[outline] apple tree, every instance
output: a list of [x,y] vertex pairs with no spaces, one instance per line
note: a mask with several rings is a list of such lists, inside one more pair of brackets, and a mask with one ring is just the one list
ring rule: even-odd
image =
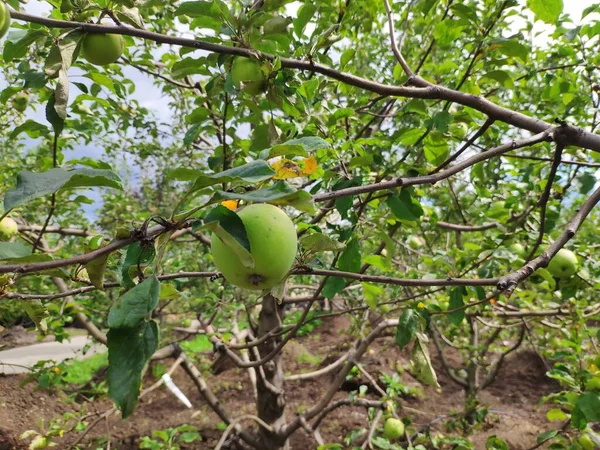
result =
[[[3,211],[0,226],[0,312],[28,314],[40,332],[66,339],[65,326],[76,322],[109,350],[108,393],[124,419],[134,414],[145,369],[150,361],[167,360],[185,370],[210,408],[227,424],[217,449],[235,435],[241,446],[259,449],[283,449],[300,429],[309,432],[319,448],[336,448],[322,438],[318,428],[334,409],[353,404],[371,412],[356,448],[396,448],[416,442],[428,449],[428,435],[411,424],[411,414],[396,394],[383,391],[376,396],[338,395],[342,383],[357,370],[377,385],[361,360],[375,340],[391,338],[410,354],[414,379],[438,387],[435,365],[466,392],[461,424],[466,430],[482,417],[478,393],[494,382],[506,358],[524,344],[532,346],[549,364],[547,375],[559,381],[562,390],[544,400],[555,405],[549,418],[561,423],[537,439],[561,449],[600,445],[593,428],[600,420],[600,361],[596,289],[600,265],[595,257],[600,139],[598,132],[600,7],[592,5],[573,18],[562,1],[418,0],[223,1],[48,0],[31,5],[13,0],[0,4],[0,35],[9,32],[2,42],[0,103]],[[182,348],[165,316],[176,316],[189,334],[206,333],[217,354],[253,381],[256,413],[240,416],[219,401],[195,363],[194,355]],[[349,316],[350,349],[326,368],[286,377],[281,353],[304,325],[327,314]],[[334,376],[305,411],[286,411],[286,392],[295,380],[321,377],[325,372]],[[446,356],[448,347],[456,348],[463,362],[456,367]],[[275,210],[274,216],[250,216],[252,208]],[[285,321],[289,311],[295,311],[293,324]]]

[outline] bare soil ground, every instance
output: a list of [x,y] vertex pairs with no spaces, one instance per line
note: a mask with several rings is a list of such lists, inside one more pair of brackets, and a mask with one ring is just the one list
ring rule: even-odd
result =
[[[507,359],[494,384],[480,394],[480,398],[495,414],[469,437],[477,449],[484,448],[488,436],[495,435],[506,440],[513,450],[526,449],[534,445],[538,434],[551,427],[545,417],[546,407],[538,404],[541,397],[556,390],[557,386],[545,376],[546,368],[534,352],[524,348]],[[220,420],[209,408],[182,369],[178,369],[173,376],[174,381],[193,403],[193,409],[187,409],[164,387],[156,390],[141,400],[134,415],[125,421],[114,415],[96,425],[81,443],[80,448],[98,449],[97,439],[110,436],[112,449],[138,449],[140,436],[151,435],[152,431],[188,423],[199,428],[203,441],[187,448],[213,449],[222,433],[216,429]],[[32,383],[20,389],[21,375],[0,376],[0,450],[27,448],[16,439],[24,430],[35,429],[40,418],[48,421],[68,411],[76,410],[84,405],[88,411],[105,411],[113,405],[107,400],[85,403],[64,403],[65,394],[59,392],[52,394],[35,390]],[[321,366],[325,366],[342,354],[350,339],[339,331],[349,328],[346,319],[337,317],[327,320],[309,335],[296,340],[286,347],[283,367],[288,374],[315,370],[314,358],[319,358]],[[436,366],[442,391],[424,386],[422,396],[403,400],[404,405],[411,408],[410,412],[400,413],[412,420],[417,429],[434,422],[431,433],[444,432],[444,417],[461,410],[464,400],[463,391],[444,375],[441,367]],[[216,376],[206,373],[206,379],[226,410],[234,417],[255,412],[251,386],[245,372],[239,369],[229,369]],[[325,442],[343,443],[344,437],[352,430],[368,427],[367,410],[356,407],[343,407],[330,414],[322,423],[320,432]],[[408,351],[399,351],[392,338],[385,338],[377,341],[363,360],[363,366],[377,379],[382,373],[393,374],[399,365],[409,365]],[[289,418],[311,406],[327,390],[332,375],[311,380],[287,382],[287,414]],[[301,429],[291,440],[291,448],[295,450],[315,449],[317,445],[313,437]],[[69,448],[78,434],[72,433],[57,441],[57,448]],[[399,374],[402,383],[416,387],[420,386],[407,371]],[[143,386],[150,386],[155,380],[151,375],[147,375]],[[347,398],[349,391],[337,392],[336,398]],[[355,389],[359,383],[347,383],[345,389]],[[448,354],[449,361],[457,362],[457,355]],[[377,394],[369,392],[368,396],[377,400]],[[438,359],[432,348],[432,358],[435,363]]]

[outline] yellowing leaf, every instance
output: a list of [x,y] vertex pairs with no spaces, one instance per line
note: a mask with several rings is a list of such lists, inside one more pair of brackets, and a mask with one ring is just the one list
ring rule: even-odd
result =
[[310,175],[314,173],[317,170],[318,166],[316,159],[313,154],[303,160],[304,164],[303,176],[304,175]]
[[239,201],[237,200],[226,200],[222,202],[221,201],[221,205],[229,209],[230,210],[234,211],[237,209]]
[[296,162],[286,159],[280,159],[271,164],[271,168],[275,170],[276,174],[272,179],[285,179],[290,178],[299,177],[303,175],[302,170]]

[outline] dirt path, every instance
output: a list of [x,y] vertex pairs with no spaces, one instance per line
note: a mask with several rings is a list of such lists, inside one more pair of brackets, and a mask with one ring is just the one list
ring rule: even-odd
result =
[[[61,343],[54,341],[19,347],[3,351],[0,351],[0,373],[5,374],[11,374],[24,373],[29,372],[27,368],[32,366],[37,362],[41,360],[53,360],[56,362],[60,362],[66,359],[80,357],[84,356],[82,352],[85,345],[91,342],[87,336],[75,336],[70,339],[72,340]],[[97,345],[93,345],[88,351],[85,356],[89,356],[97,352],[101,348]]]

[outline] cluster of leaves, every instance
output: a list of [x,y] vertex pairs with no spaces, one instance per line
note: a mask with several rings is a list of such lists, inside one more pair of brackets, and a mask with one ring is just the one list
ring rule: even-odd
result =
[[[505,275],[525,262],[508,247],[517,242],[530,251],[539,237],[540,210],[536,206],[546,186],[553,146],[542,142],[518,154],[525,159],[506,157],[484,161],[446,182],[334,199],[327,207],[328,215],[315,222],[314,194],[365,185],[395,176],[421,176],[441,165],[485,122],[486,116],[474,109],[427,100],[384,98],[329,78],[282,67],[280,59],[258,60],[265,79],[265,92],[255,97],[233,82],[231,68],[235,57],[216,53],[204,54],[127,36],[126,60],[101,69],[78,57],[83,31],[66,32],[19,21],[3,45],[2,75],[7,84],[0,93],[0,115],[9,125],[0,131],[4,209],[27,223],[42,224],[50,207],[53,226],[92,227],[100,234],[117,240],[153,217],[194,222],[194,232],[214,231],[247,259],[250,248],[236,213],[219,204],[226,202],[268,202],[287,208],[302,234],[301,263],[356,273],[366,267],[374,274],[412,279],[489,278]],[[391,5],[398,24],[407,34],[402,50],[406,59],[424,78],[544,119],[557,118],[595,129],[598,104],[598,68],[596,6],[583,11],[587,23],[573,25],[558,1],[530,1],[527,8],[510,1],[443,2],[420,0],[407,9],[401,1]],[[406,75],[388,50],[387,21],[381,1],[334,2],[323,0],[304,2],[291,14],[286,1],[267,1],[258,9],[216,0],[166,4],[158,2],[51,0],[51,18],[85,22],[111,11],[119,21],[135,28],[166,34],[187,30],[204,42],[253,49],[282,58],[290,56],[330,65],[353,75],[394,85],[406,82]],[[117,282],[122,290],[94,292],[62,307],[50,302],[20,302],[40,329],[60,338],[77,311],[85,311],[97,324],[108,327],[111,395],[126,416],[133,412],[143,368],[160,343],[158,313],[174,313],[183,320],[220,308],[219,326],[231,326],[232,319],[256,298],[205,280],[158,281],[159,274],[215,268],[203,245],[167,244],[168,233],[154,241],[138,243],[86,263],[87,283],[101,289],[107,282]],[[539,322],[532,323],[534,345],[567,350],[551,354],[557,363],[549,375],[559,380],[564,390],[548,399],[560,405],[549,419],[564,420],[583,432],[598,420],[597,359],[592,354],[599,338],[590,327],[600,266],[593,256],[598,212],[593,212],[570,245],[584,265],[573,279],[557,280],[542,268],[513,294],[510,306],[525,311],[564,309],[559,340]],[[395,339],[401,348],[410,346],[414,376],[425,384],[438,386],[428,339],[432,323],[463,351],[466,369],[471,353],[467,307],[487,320],[497,320],[495,302],[483,302],[489,293],[478,287],[425,290],[363,282],[359,290],[349,290],[350,280],[330,276],[321,293],[328,299],[343,297],[347,307],[364,307],[400,320]],[[597,154],[567,147],[562,158],[579,164],[560,165],[545,213],[545,244],[556,238],[596,184]],[[0,263],[15,264],[49,261],[99,249],[110,239],[48,238],[49,247],[62,244],[55,254],[35,252],[21,240],[0,244]],[[79,287],[78,268],[74,272],[58,269],[15,278],[3,290],[34,294],[55,292],[51,277],[60,277]],[[167,114],[143,103],[132,70],[149,73],[162,96]],[[478,151],[524,135],[498,121],[477,141]],[[530,12],[551,25],[546,45],[534,46],[529,38],[533,24],[523,18]],[[448,231],[440,224],[495,225],[483,232]],[[30,106],[24,114],[13,107],[12,100],[26,90]],[[555,433],[541,438],[566,447],[575,435]],[[175,432],[146,439],[150,449],[158,439],[174,446]],[[514,342],[517,329],[508,327],[498,337]],[[507,347],[494,341],[488,351],[501,354]],[[15,302],[1,302],[0,315],[15,308]],[[33,114],[42,109],[49,125]],[[487,447],[503,448],[498,438]],[[297,280],[314,284],[314,278],[305,276]],[[510,25],[511,19],[521,19],[525,25]],[[362,309],[352,319],[362,323]],[[222,298],[235,300],[221,307]]]

